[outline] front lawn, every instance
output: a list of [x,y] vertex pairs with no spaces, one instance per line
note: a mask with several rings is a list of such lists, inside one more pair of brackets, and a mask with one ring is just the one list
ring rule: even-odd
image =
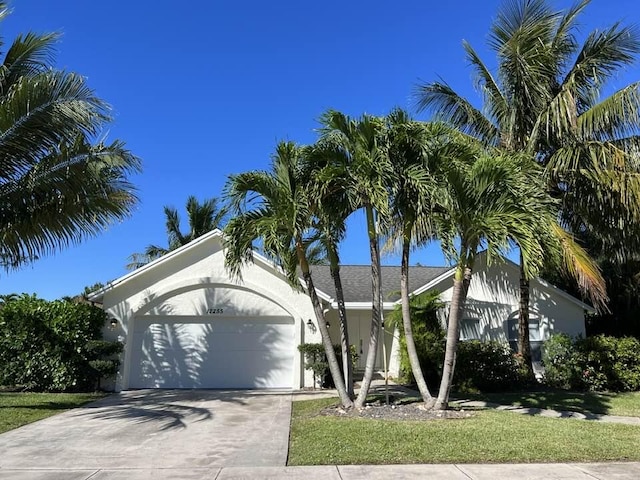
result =
[[577,462],[640,460],[640,427],[578,420],[542,418],[488,410],[475,412],[473,418],[452,420],[416,421],[398,421],[326,416],[318,415],[323,407],[336,403],[336,398],[293,402],[288,465],[362,464],[442,463]]
[[104,394],[96,393],[65,394],[57,393],[0,393],[0,433],[13,429],[18,427],[56,414],[69,409],[77,407],[98,399],[104,397]]
[[612,393],[603,393],[556,391],[542,391],[537,392],[492,393],[475,395],[466,395],[460,398],[480,400],[506,405],[574,411],[585,413],[589,412],[593,413],[615,415],[640,417],[640,392]]

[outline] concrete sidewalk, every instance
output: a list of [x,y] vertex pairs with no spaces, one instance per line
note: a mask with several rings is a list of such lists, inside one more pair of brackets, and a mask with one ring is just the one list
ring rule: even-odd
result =
[[4,480],[165,480],[216,480],[245,479],[364,480],[389,479],[470,480],[554,480],[636,480],[640,478],[640,462],[628,463],[552,464],[488,464],[399,465],[361,466],[255,467],[137,469],[110,469],[88,470],[57,469],[53,470],[43,469],[0,470],[0,477]]

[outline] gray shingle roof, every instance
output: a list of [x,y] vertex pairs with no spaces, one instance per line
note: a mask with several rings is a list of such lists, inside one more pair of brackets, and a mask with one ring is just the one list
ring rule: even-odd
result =
[[[346,302],[371,302],[372,289],[371,282],[371,267],[367,265],[341,265],[340,274]],[[382,266],[383,301],[392,302],[400,299],[400,266]],[[410,292],[414,291],[452,268],[453,267],[430,267],[416,266],[410,267],[409,280]],[[316,288],[335,299],[335,288],[328,266],[311,265],[313,283]]]

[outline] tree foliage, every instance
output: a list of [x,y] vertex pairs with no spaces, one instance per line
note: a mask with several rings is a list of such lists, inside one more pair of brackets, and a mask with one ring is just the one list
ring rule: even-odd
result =
[[[56,69],[54,63],[54,47],[59,35],[27,33],[16,38],[7,48],[0,66],[0,205],[0,262],[5,269],[12,269],[103,231],[112,224],[128,217],[138,199],[128,177],[140,170],[140,162],[119,139],[108,143],[101,136],[111,119],[108,106],[87,84],[85,78],[77,74]],[[7,2],[0,2],[0,20],[8,15]]]
[[168,206],[163,207],[166,221],[166,232],[169,246],[165,247],[154,245],[148,245],[143,253],[134,253],[129,258],[130,262],[126,267],[130,270],[134,270],[184,245],[209,232],[222,227],[227,215],[227,211],[218,198],[205,199],[201,204],[195,196],[190,196],[186,203],[186,210],[188,219],[189,231],[185,233],[181,231],[181,219],[176,208]]

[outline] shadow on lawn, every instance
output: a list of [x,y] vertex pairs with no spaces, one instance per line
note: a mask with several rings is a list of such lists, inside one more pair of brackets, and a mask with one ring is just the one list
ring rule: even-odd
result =
[[586,414],[608,414],[610,411],[612,394],[602,393],[580,392],[573,392],[549,390],[549,391],[520,392],[504,393],[492,393],[473,395],[457,395],[457,397],[464,398],[464,397],[476,400],[483,400],[502,405],[513,405],[519,407],[538,409],[549,409],[561,411],[578,412]]
[[[104,395],[97,395],[94,397],[87,397],[79,402],[77,399],[44,401],[35,396],[31,402],[24,399],[34,394],[27,392],[6,393],[2,392],[2,402],[0,402],[0,409],[15,409],[38,410],[62,411],[83,406],[83,404],[87,404],[104,398]],[[50,394],[41,394],[44,395],[52,395]]]

